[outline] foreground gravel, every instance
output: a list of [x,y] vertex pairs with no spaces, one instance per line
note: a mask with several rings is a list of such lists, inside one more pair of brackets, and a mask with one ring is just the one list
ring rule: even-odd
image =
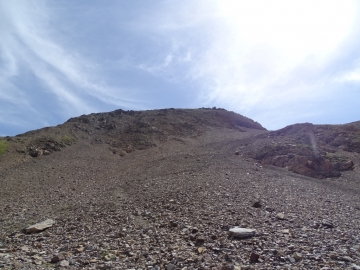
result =
[[[356,158],[354,171],[344,173],[341,178],[319,180],[297,175],[280,168],[262,166],[240,153],[243,140],[250,138],[257,132],[249,130],[245,132],[222,129],[209,129],[203,136],[192,138],[171,140],[150,149],[132,152],[123,156],[112,154],[104,144],[93,145],[82,142],[57,153],[32,159],[17,167],[1,168],[0,227],[0,269],[50,269],[54,268],[75,269],[224,269],[360,269],[360,179],[357,169],[359,165]],[[39,233],[25,234],[22,228],[47,219],[52,219],[56,222],[52,227]],[[256,230],[256,235],[242,240],[229,236],[229,229],[237,226]]]

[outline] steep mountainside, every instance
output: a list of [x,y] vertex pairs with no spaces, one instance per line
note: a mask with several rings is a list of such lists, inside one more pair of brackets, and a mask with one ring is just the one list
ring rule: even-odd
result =
[[[343,125],[326,125],[296,124],[277,131],[268,131],[249,118],[221,109],[190,110],[170,109],[137,112],[118,110],[113,112],[85,115],[71,119],[61,125],[28,132],[14,137],[6,137],[1,140],[0,171],[0,268],[7,269],[167,269],[223,269],[360,269],[360,183],[359,122]],[[231,232],[235,227],[248,228],[247,238]],[[45,225],[29,226],[47,220]]]

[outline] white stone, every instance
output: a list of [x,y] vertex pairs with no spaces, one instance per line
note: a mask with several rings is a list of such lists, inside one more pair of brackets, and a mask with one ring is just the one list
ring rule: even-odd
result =
[[239,227],[229,228],[230,235],[231,235],[236,238],[243,238],[250,237],[255,235],[256,231],[255,229],[243,228]]
[[55,225],[55,221],[51,219],[48,219],[44,221],[30,226],[25,229],[25,233],[34,233],[42,231],[53,226],[54,223]]

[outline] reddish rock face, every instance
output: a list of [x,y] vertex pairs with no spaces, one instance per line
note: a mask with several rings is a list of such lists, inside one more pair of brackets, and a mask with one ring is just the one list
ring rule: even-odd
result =
[[[356,145],[354,137],[358,132],[360,135],[360,130],[353,126],[349,129],[343,128],[342,132],[340,127],[319,127],[308,123],[306,124],[296,124],[277,131],[271,132],[270,135],[258,135],[258,140],[254,140],[249,148],[256,148],[248,152],[250,156],[258,160],[263,164],[273,165],[279,167],[285,167],[289,170],[295,173],[317,178],[339,177],[342,171],[352,170],[354,167],[354,162],[347,157],[343,150],[350,151],[348,147],[351,144]],[[356,151],[357,147],[353,147],[351,151]]]

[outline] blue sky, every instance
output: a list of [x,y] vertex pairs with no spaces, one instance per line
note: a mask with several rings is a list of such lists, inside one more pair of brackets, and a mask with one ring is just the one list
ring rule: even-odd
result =
[[95,1],[10,1],[0,0],[0,136],[14,135],[38,128],[60,124],[69,118],[89,113],[110,111],[120,108],[127,110],[142,110],[162,108],[182,108],[219,107],[234,111],[258,121],[269,130],[278,129],[290,124],[305,122],[329,124],[347,123],[360,120],[360,7],[358,1],[340,1],[276,0],[272,1],[210,0],[163,0],[147,1],[143,0]]

